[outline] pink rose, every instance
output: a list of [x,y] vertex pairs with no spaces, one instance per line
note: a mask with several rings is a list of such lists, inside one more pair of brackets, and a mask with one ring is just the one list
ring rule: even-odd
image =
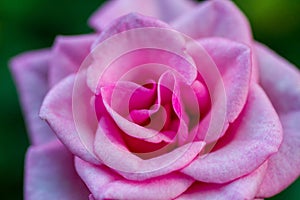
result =
[[23,54],[13,59],[11,66],[19,90],[32,145],[28,150],[26,158],[25,196],[27,200],[46,199],[125,199],[249,199],[270,197],[283,190],[299,177],[300,171],[300,87],[300,75],[296,68],[264,46],[254,41],[246,18],[233,3],[227,0],[212,0],[198,4],[187,0],[117,0],[109,2],[92,16],[89,23],[97,30],[96,34],[77,36],[61,36],[56,39],[53,48]]

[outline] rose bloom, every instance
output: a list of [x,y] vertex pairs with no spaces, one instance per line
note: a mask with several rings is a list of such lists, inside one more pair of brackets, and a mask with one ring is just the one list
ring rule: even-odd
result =
[[78,200],[85,199],[245,199],[267,198],[279,193],[299,177],[300,171],[300,74],[296,68],[263,45],[253,40],[247,19],[233,3],[227,0],[212,0],[197,4],[188,0],[117,0],[108,2],[90,18],[90,25],[96,30],[95,34],[75,36],[59,36],[51,49],[41,50],[22,54],[12,60],[11,67],[19,92],[32,145],[26,154],[25,179],[25,198],[29,200],[48,199]]

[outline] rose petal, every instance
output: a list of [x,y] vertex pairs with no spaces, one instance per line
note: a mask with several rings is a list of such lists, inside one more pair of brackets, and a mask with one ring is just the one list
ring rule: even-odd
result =
[[59,199],[70,200],[79,200],[86,199],[90,193],[75,171],[73,163],[73,157],[65,148],[60,142],[54,140],[54,142],[36,146],[31,146],[27,153],[26,160],[25,194],[26,199],[31,200],[38,200],[42,199],[47,200]]
[[195,160],[181,171],[186,174],[200,181],[216,183],[224,183],[245,175],[256,169],[258,167],[273,154],[277,152],[282,140],[282,128],[278,117],[267,97],[258,85],[253,85],[250,90],[248,99],[244,109],[237,121],[234,122],[228,130],[225,136],[219,140],[213,151],[206,155],[201,156]]
[[[151,178],[166,174],[179,169],[191,162],[198,154],[204,146],[204,142],[197,142],[179,147],[165,154],[156,156],[156,157],[144,160],[131,152],[128,151],[121,138],[117,129],[116,125],[111,122],[108,118],[104,117],[100,119],[99,126],[97,132],[94,146],[96,155],[108,166],[116,171],[128,179],[133,180],[143,180]],[[157,152],[150,152],[150,153],[154,154]],[[119,163],[121,159],[123,162]]]
[[72,73],[77,72],[80,66],[83,61],[88,55],[91,49],[91,45],[96,39],[96,35],[81,35],[79,36],[60,36],[56,38],[52,51],[51,59],[50,64],[51,67],[49,71],[49,81],[51,86],[55,85],[61,80]]
[[186,14],[174,21],[173,26],[175,29],[186,34],[195,39],[198,39],[208,37],[221,37],[248,44],[251,44],[252,39],[250,27],[248,22],[246,18],[235,5],[231,1],[227,0],[210,0],[212,1],[207,1],[201,4],[195,9],[193,11]]
[[163,176],[147,180],[140,182],[135,181],[125,180],[121,177],[108,168],[103,165],[92,165],[76,157],[75,162],[76,170],[81,177],[89,188],[93,195],[94,199],[171,199],[177,196],[186,190],[194,181],[189,177],[179,173],[173,173]]
[[300,116],[300,73],[295,67],[283,59],[267,48],[259,44],[256,44],[256,54],[258,57],[258,62],[260,69],[260,80],[262,86],[275,108],[280,118],[283,128],[283,141],[277,153],[270,157],[267,172],[258,195],[260,197],[270,197],[278,193],[283,190],[299,177],[300,173],[300,136],[299,132],[300,128],[299,122]]
[[75,168],[79,175],[86,184],[90,191],[97,197],[97,195],[101,194],[101,192],[102,188],[106,186],[109,183],[117,180],[121,178],[120,176],[112,172],[110,169],[103,165],[94,165],[87,162],[77,157],[75,157]]
[[[130,136],[136,138],[155,143],[159,143],[163,141],[170,142],[170,138],[161,132],[166,124],[167,124],[171,117],[167,115],[167,109],[165,100],[170,102],[168,103],[173,103],[173,108],[175,104],[174,99],[180,98],[178,82],[175,77],[171,72],[167,71],[161,75],[158,81],[157,86],[157,101],[154,107],[148,110],[152,117],[150,123],[145,126],[141,126],[126,117],[129,115],[129,103],[133,93],[142,86],[131,82],[123,81],[119,81],[114,87],[108,86],[101,88],[101,95],[103,98],[103,102],[108,112],[114,120],[120,129]],[[184,120],[185,118],[178,114],[178,113],[182,103],[178,101],[176,110],[179,120],[179,129],[177,134],[178,138],[182,141],[187,138],[188,131],[187,126]],[[170,91],[174,91],[177,90],[175,97],[171,95],[167,98],[166,91],[161,91],[163,87]],[[141,98],[140,96],[141,102],[145,98],[144,94]],[[148,89],[152,95],[153,91]],[[189,97],[192,99],[193,95]],[[153,116],[154,114],[157,116]]]
[[[133,122],[124,117],[127,117],[125,109],[126,107],[129,115],[129,104],[130,98],[134,91],[141,87],[140,86],[131,82],[118,82],[118,84],[113,88],[109,86],[107,87],[102,87],[101,91],[101,95],[103,98],[103,102],[106,109],[120,129],[130,136],[144,140],[147,140],[151,142],[158,143],[164,139],[156,130],[148,129]],[[120,115],[117,111],[121,109],[126,116]]]
[[143,109],[150,108],[153,103],[155,102],[157,90],[156,89],[156,83],[151,83],[151,88],[146,87],[146,84],[142,85],[129,81],[125,81],[121,80],[116,83],[111,83],[101,88],[103,96],[103,101],[107,102],[116,112],[123,116],[128,116],[130,112],[135,110],[138,111]]
[[118,18],[111,23],[103,30],[93,45],[93,47],[102,42],[108,38],[114,35],[128,30],[147,27],[167,28],[171,27],[167,24],[155,18],[148,17],[138,13],[129,13],[125,15]]
[[250,174],[246,176],[236,180],[230,183],[222,184],[196,183],[189,188],[185,193],[177,198],[175,200],[206,199],[220,199],[224,200],[241,199],[254,199],[255,196],[263,179],[267,167],[267,163],[265,163]]
[[258,62],[261,76],[260,79],[261,84],[266,93],[267,94],[279,115],[286,114],[300,110],[300,73],[295,66],[289,63],[281,57],[277,55],[272,51],[266,47],[260,44],[256,43],[256,54],[258,58]]
[[[58,84],[53,87],[50,91],[45,98],[40,111],[40,117],[46,121],[54,131],[59,139],[66,145],[71,152],[80,157],[90,162],[95,163],[99,163],[99,161],[92,152],[92,145],[88,146],[86,140],[93,141],[93,123],[92,116],[94,109],[90,104],[89,99],[89,92],[91,93],[87,86],[83,89],[86,93],[82,93],[80,97],[83,102],[77,102],[71,98],[73,98],[73,88],[75,79],[75,75],[70,75],[64,79]],[[83,135],[81,133],[84,131],[80,130],[82,124],[77,124],[78,121],[75,121],[73,113],[79,112],[80,111],[84,111],[89,112],[89,115],[82,114],[86,120],[84,126],[85,129]],[[78,109],[74,108],[74,104],[80,104]],[[87,140],[86,137],[90,137]]]
[[138,200],[143,199],[147,200],[158,199],[156,200],[172,199],[184,192],[194,181],[194,180],[182,174],[176,173],[172,173],[167,175],[141,182],[132,181],[124,180],[116,181],[109,184],[105,187],[100,195],[100,199],[125,199]]
[[[210,38],[201,40],[200,39],[200,43],[205,49],[215,64],[222,78],[222,82],[224,86],[226,97],[226,111],[225,109],[226,114],[225,125],[222,133],[213,132],[212,134],[208,134],[207,130],[210,124],[213,124],[212,120],[218,120],[220,119],[211,116],[211,112],[206,115],[204,119],[200,122],[198,137],[200,140],[204,140],[208,143],[212,142],[216,140],[224,134],[228,126],[228,124],[234,122],[239,115],[243,108],[246,102],[248,94],[250,81],[251,77],[251,52],[249,47],[245,45],[228,40],[219,38]],[[211,96],[212,105],[214,106],[215,102],[213,101],[213,97]],[[217,99],[222,100],[220,94]],[[215,74],[207,74],[207,76],[212,76]],[[223,108],[218,108],[219,111]],[[215,124],[219,125],[218,123]]]
[[[137,14],[129,14],[118,19],[105,30],[102,33],[94,44],[92,56],[93,61],[91,65],[88,69],[88,84],[93,91],[97,93],[100,92],[95,90],[104,82],[117,82],[122,76],[135,67],[142,67],[148,63],[149,68],[147,71],[153,73],[156,71],[155,65],[165,65],[170,68],[174,69],[185,78],[190,85],[195,79],[197,75],[197,71],[193,65],[193,61],[190,57],[184,50],[186,45],[186,41],[181,34],[169,28],[169,26],[158,20]],[[148,73],[142,73],[144,78]],[[152,64],[155,69],[152,68],[150,64]],[[144,37],[146,33],[148,37]]]
[[187,12],[193,8],[195,4],[191,1],[187,0],[177,0],[175,4],[172,0],[142,0],[144,1],[136,0],[127,1],[125,0],[113,0],[115,1],[110,1],[103,6],[93,14],[88,23],[94,28],[99,31],[104,30],[109,23],[115,19],[121,16],[132,12],[136,12],[140,13],[144,15],[151,16],[160,19],[164,21],[169,22],[182,14]]
[[13,59],[10,64],[16,83],[19,92],[25,118],[28,130],[32,144],[40,144],[55,140],[55,136],[52,131],[47,124],[40,119],[38,115],[40,107],[49,87],[47,79],[47,74],[49,70],[49,60],[51,55],[50,51],[46,50],[41,50],[43,51],[38,51],[26,53],[18,56]]
[[249,47],[245,45],[224,39],[218,38],[213,38],[207,39],[200,40],[200,43],[211,57],[220,71],[224,84],[226,92],[227,102],[227,114],[228,122],[233,122],[238,116],[242,110],[246,102],[248,93],[251,74],[251,51]]

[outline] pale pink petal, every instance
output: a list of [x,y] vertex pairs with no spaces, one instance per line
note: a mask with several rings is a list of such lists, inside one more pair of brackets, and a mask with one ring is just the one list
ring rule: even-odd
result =
[[55,139],[55,136],[52,131],[46,123],[40,119],[38,113],[43,100],[47,92],[49,87],[47,77],[49,69],[49,59],[51,58],[51,54],[49,50],[43,50],[23,54],[16,57],[10,63],[12,72],[19,92],[20,98],[24,113],[27,126],[31,141],[33,144],[37,144],[46,143]]
[[102,165],[92,165],[76,157],[75,162],[76,169],[78,173],[84,181],[92,193],[95,199],[170,199],[175,197],[179,195],[185,191],[194,181],[193,179],[185,175],[178,173],[173,173],[163,176],[147,180],[140,182],[127,180],[118,175],[106,166]]
[[237,118],[244,106],[247,99],[251,74],[251,51],[249,47],[239,43],[220,38],[212,38],[210,39],[206,39],[200,40],[200,43],[205,49],[211,58],[212,58],[221,74],[226,92],[227,102],[227,116],[229,122],[233,122]]
[[[205,39],[199,41],[204,48],[212,59],[221,75],[225,91],[226,97],[226,124],[231,123],[238,117],[244,106],[246,102],[249,89],[250,80],[251,76],[251,53],[250,48],[243,44],[220,38],[211,38]],[[216,120],[209,114],[201,121],[200,126],[200,131],[198,135],[199,138],[208,142],[212,142],[222,136],[224,132],[220,134],[207,135],[207,130],[209,123],[212,123],[211,120]],[[207,74],[211,76],[214,74]]]
[[95,197],[97,197],[102,192],[102,188],[106,186],[108,183],[121,179],[121,177],[115,173],[110,169],[107,167],[103,165],[94,165],[83,160],[77,157],[75,157],[75,167],[78,174],[86,184],[89,189],[94,196]]
[[150,17],[142,15],[138,13],[129,13],[125,15],[118,18],[111,23],[103,30],[97,39],[97,41],[93,44],[93,48],[95,45],[100,43],[110,37],[116,34],[132,29],[148,27],[168,28],[171,27],[167,24],[155,18]]
[[48,200],[60,199],[69,200],[78,200],[87,199],[90,192],[88,190],[77,174],[74,168],[73,157],[69,151],[58,141],[36,146],[33,146],[28,150],[26,158],[25,175],[25,196],[26,200],[41,200],[39,199]]
[[[191,83],[196,79],[197,72],[193,66],[189,62],[187,58],[184,58],[175,53],[168,52],[168,50],[160,49],[161,45],[159,43],[157,47],[145,47],[142,43],[139,50],[134,49],[138,47],[138,43],[132,50],[129,42],[127,47],[123,44],[117,43],[119,44],[113,42],[111,45],[115,45],[113,49],[103,50],[107,53],[106,58],[96,58],[95,62],[89,67],[89,77],[93,80],[87,80],[94,85],[98,84],[98,85],[125,80],[135,82],[141,85],[152,83],[150,81],[157,82],[162,73],[169,71],[174,71],[186,80],[187,83]],[[128,52],[121,52],[117,55],[115,48],[128,48]],[[148,41],[150,45],[157,45],[154,43],[159,42],[154,40],[150,43],[151,38],[155,35],[149,35]],[[103,59],[112,58],[112,63],[106,66]],[[133,39],[128,38],[123,38],[125,43],[126,43]],[[167,48],[176,48],[184,47],[183,44],[176,47],[170,47],[170,44]],[[140,28],[140,33],[144,35],[146,33],[142,33]],[[112,48],[111,46],[107,48]]]
[[136,181],[122,180],[116,181],[106,185],[103,189],[101,193],[96,196],[100,199],[120,199],[141,200],[139,199],[148,200],[158,199],[157,200],[173,199],[177,196],[183,193],[194,181],[193,179],[185,175],[178,173],[172,173],[167,175],[155,178],[140,182]]
[[97,93],[101,92],[96,90],[101,83],[110,82],[115,82],[117,81],[130,70],[143,67],[143,72],[138,76],[142,76],[141,81],[145,81],[145,77],[157,72],[159,72],[167,68],[171,68],[175,70],[185,78],[188,83],[192,83],[195,79],[197,75],[197,72],[190,57],[184,50],[186,46],[186,42],[181,34],[169,28],[168,25],[158,20],[137,14],[129,14],[118,19],[105,30],[101,34],[96,42],[94,43],[92,56],[93,60],[91,65],[88,69],[88,84],[93,91]]
[[82,35],[78,36],[58,36],[55,41],[52,51],[50,63],[49,78],[50,85],[52,86],[56,84],[61,80],[67,76],[78,71],[80,66],[84,60],[90,52],[92,43],[97,39],[96,35]]
[[[119,131],[114,123],[109,119],[104,117],[100,119],[99,126],[97,132],[94,146],[96,155],[102,160],[104,164],[117,171],[122,175],[128,179],[135,180],[143,180],[162,175],[175,171],[183,167],[192,161],[198,154],[202,149],[205,143],[201,142],[197,142],[179,147],[173,150],[174,146],[168,145],[165,148],[169,148],[169,152],[165,153],[162,155],[156,155],[159,151],[142,154],[133,153],[128,150],[124,144],[123,140],[120,137]],[[138,156],[150,156],[150,159],[143,159]]]
[[216,183],[224,183],[245,175],[251,172],[257,168],[273,154],[277,152],[282,140],[282,128],[276,112],[262,89],[257,85],[253,85],[249,93],[248,99],[243,111],[238,118],[230,127],[225,135],[218,142],[213,151],[196,159],[192,163],[182,170],[185,173],[200,181]]
[[175,199],[177,200],[203,199],[216,200],[238,200],[243,199],[252,200],[255,196],[263,179],[267,166],[267,162],[261,166],[253,172],[241,178],[225,184],[200,183],[200,182],[195,183],[182,195]]
[[195,5],[192,1],[188,0],[177,0],[175,4],[173,0],[142,0],[144,1],[136,0],[132,0],[128,1],[124,0],[115,0],[113,1],[109,1],[93,14],[88,23],[94,28],[99,31],[101,31],[105,29],[109,23],[115,19],[123,15],[133,12],[137,12],[144,15],[154,17],[164,21],[169,22],[174,19],[183,14],[190,11]]
[[290,63],[279,56],[265,46],[260,44],[256,43],[255,48],[258,59],[258,63],[260,72],[260,83],[274,106],[279,115],[288,114],[292,112],[296,112],[300,110],[300,73],[298,69]]
[[[79,129],[81,124],[76,124],[77,121],[74,120],[74,112],[80,111],[79,108],[75,111],[73,103],[80,104],[80,109],[85,111],[90,112],[87,116],[87,122],[85,125],[85,132],[83,133],[86,137],[93,136],[93,131],[92,120],[88,120],[89,117],[92,116],[94,107],[90,103],[88,97],[89,89],[85,86],[85,93],[82,93],[80,97],[82,98],[84,102],[77,102],[72,99],[74,82],[76,77],[75,75],[70,75],[64,79],[58,84],[53,87],[47,95],[41,107],[40,113],[40,117],[46,121],[54,131],[59,139],[66,145],[71,152],[80,157],[84,159],[93,163],[99,163],[99,161],[92,152],[92,145],[88,146],[82,142],[86,142],[84,137],[80,137],[83,131]],[[93,138],[89,139],[93,141]],[[88,133],[92,132],[92,134]]]
[[299,177],[300,173],[300,126],[299,122],[300,116],[300,73],[294,66],[283,59],[267,48],[259,44],[256,44],[256,54],[258,57],[258,64],[260,71],[260,81],[263,88],[270,99],[280,118],[283,128],[283,142],[279,149],[279,152],[269,158],[269,164],[266,175],[258,195],[260,197],[270,197],[280,192],[290,185],[293,181]]
[[207,37],[222,37],[226,38],[243,43],[250,44],[252,39],[250,27],[248,22],[244,15],[240,11],[234,4],[234,3],[228,0],[211,0],[200,4],[199,6],[192,11],[187,13],[178,19],[172,24],[175,29],[186,34],[195,39]]

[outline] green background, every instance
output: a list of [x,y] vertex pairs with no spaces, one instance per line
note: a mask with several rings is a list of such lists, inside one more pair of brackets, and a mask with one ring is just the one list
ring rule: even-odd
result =
[[[8,60],[16,54],[29,50],[50,47],[52,44],[56,35],[72,35],[92,32],[86,22],[91,13],[104,1],[94,0],[41,0],[1,0],[0,3],[0,177],[1,199],[22,199],[24,154],[29,144],[24,123],[21,112],[16,91],[7,64]],[[256,40],[266,44],[295,65],[300,66],[300,58],[299,54],[300,40],[300,7],[299,0],[236,0],[237,5],[244,11],[250,21]],[[300,178],[295,183],[286,190],[272,199],[300,199]]]

